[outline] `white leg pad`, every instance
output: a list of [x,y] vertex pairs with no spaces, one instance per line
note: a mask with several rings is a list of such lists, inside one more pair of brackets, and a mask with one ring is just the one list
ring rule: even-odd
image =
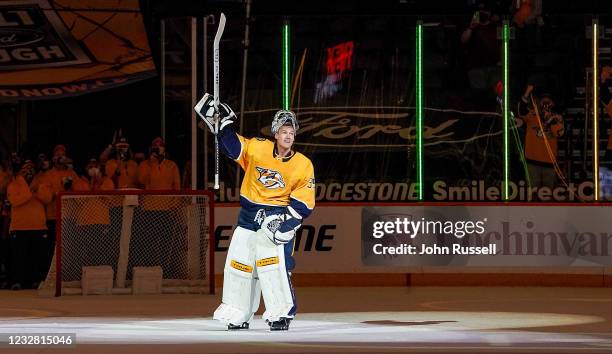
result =
[[237,227],[233,234],[227,256],[224,271],[224,278],[222,303],[214,313],[213,318],[227,324],[239,325],[252,319],[255,303],[256,301],[259,308],[259,292],[256,279],[254,275],[255,270],[255,250],[256,232],[239,227]]
[[257,237],[256,258],[256,265],[266,310],[262,316],[264,320],[272,322],[277,321],[282,317],[289,318],[294,318],[290,313],[294,306],[293,298],[285,265],[284,250],[284,245],[276,245],[270,241],[266,235],[262,233],[258,233]]

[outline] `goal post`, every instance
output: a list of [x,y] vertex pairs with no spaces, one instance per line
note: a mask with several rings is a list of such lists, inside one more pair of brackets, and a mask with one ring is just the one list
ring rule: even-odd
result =
[[112,190],[108,191],[85,191],[61,193],[57,199],[56,247],[54,259],[43,287],[54,292],[55,296],[66,294],[78,294],[82,292],[82,276],[84,267],[104,266],[113,270],[112,293],[132,293],[134,267],[161,268],[161,293],[214,293],[214,195],[211,191],[199,190],[162,191],[140,190]]

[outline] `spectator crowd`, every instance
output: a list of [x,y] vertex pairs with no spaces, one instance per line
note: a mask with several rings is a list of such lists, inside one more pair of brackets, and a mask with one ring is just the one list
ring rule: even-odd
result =
[[56,199],[61,192],[125,189],[166,190],[181,190],[181,179],[178,166],[170,157],[166,150],[165,142],[159,137],[152,141],[147,156],[143,153],[133,154],[128,141],[125,137],[119,137],[98,156],[92,154],[86,161],[75,165],[66,146],[57,144],[49,155],[43,151],[34,158],[13,152],[7,159],[0,159],[0,200],[2,204],[0,219],[0,287],[15,290],[37,288],[46,277],[52,260],[55,248],[56,212]]

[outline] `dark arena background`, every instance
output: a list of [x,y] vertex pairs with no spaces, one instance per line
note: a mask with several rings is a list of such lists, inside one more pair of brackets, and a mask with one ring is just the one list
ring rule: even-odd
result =
[[[611,353],[612,347],[612,5],[609,1],[497,0],[268,1],[264,0],[191,1],[143,0],[0,0],[0,353],[337,353],[426,352],[463,353]],[[214,189],[215,141],[192,107],[215,87],[214,59],[219,55],[219,98],[236,112],[235,128],[240,135],[275,140],[270,128],[274,114],[281,108],[294,110],[300,125],[293,148],[313,161],[316,207],[297,232],[292,247],[297,267],[290,273],[299,310],[288,331],[272,332],[262,318],[263,300],[248,330],[232,331],[211,317],[221,301],[226,256],[237,220],[244,170],[225,156],[219,156],[219,189]],[[152,177],[151,161],[165,151],[164,172]],[[222,12],[228,20],[216,54],[213,47]]]

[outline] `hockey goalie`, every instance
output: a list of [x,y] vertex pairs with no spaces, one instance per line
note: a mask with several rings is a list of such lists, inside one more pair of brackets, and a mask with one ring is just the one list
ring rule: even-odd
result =
[[232,236],[225,264],[222,303],[214,313],[213,318],[226,324],[229,330],[248,329],[254,314],[258,310],[261,295],[263,295],[265,310],[263,318],[273,331],[289,329],[290,323],[295,316],[297,304],[291,281],[291,273],[294,268],[293,249],[296,233],[305,218],[311,214],[315,204],[315,182],[313,165],[308,158],[292,149],[299,126],[296,116],[292,111],[280,110],[274,115],[271,128],[275,141],[259,138],[244,138],[235,132],[235,114],[227,104],[220,103],[216,111],[212,95],[206,94],[194,108],[210,131],[217,136],[221,152],[239,164],[244,171],[244,177],[240,191],[240,211],[237,224]]

